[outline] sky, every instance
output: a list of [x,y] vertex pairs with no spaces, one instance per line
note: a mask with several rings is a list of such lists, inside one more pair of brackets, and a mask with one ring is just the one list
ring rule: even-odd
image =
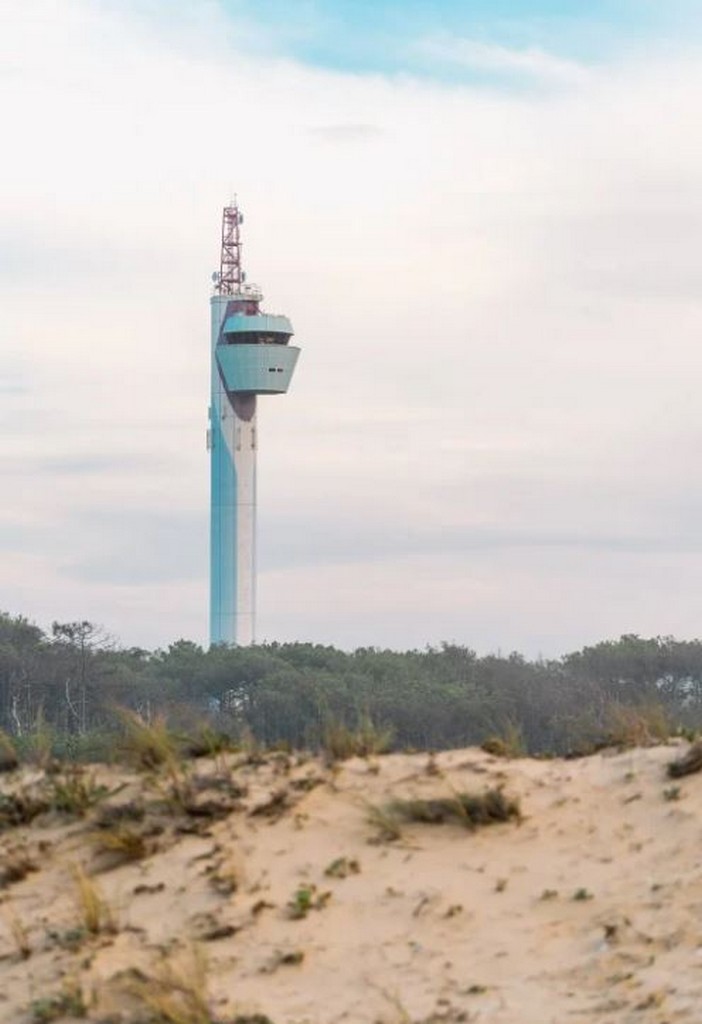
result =
[[702,404],[698,396],[702,377],[702,20],[697,2],[643,0],[168,0],[5,0],[0,5],[0,454],[0,608],[41,624],[90,618],[127,646],[162,647],[180,637],[207,641],[209,301],[211,272],[217,267],[221,208],[235,193],[244,212],[244,261],[249,280],[262,286],[268,311],[290,315],[302,353],[289,395],[259,400],[258,638],[405,649],[448,643],[549,657],[622,633],[698,637],[702,563]]

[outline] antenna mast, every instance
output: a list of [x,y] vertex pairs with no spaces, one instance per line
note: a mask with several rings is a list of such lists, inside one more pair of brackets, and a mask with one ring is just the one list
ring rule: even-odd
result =
[[235,200],[234,205],[223,208],[220,270],[215,289],[215,294],[226,295],[234,295],[240,293],[245,278],[241,264],[241,254],[242,244],[240,238],[240,225],[243,219]]

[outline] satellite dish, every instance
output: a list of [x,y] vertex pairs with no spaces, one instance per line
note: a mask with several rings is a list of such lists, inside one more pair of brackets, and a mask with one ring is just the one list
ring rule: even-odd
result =
[[218,283],[220,276],[219,272],[214,271],[211,276],[211,279],[213,283]]

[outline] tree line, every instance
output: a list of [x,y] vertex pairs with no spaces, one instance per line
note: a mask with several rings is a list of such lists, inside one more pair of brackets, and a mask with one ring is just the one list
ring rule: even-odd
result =
[[550,660],[527,660],[519,654],[478,656],[471,648],[450,644],[402,652],[366,647],[348,653],[333,647],[307,643],[274,643],[251,647],[215,647],[207,650],[185,639],[155,651],[118,646],[90,621],[58,623],[47,632],[22,617],[0,612],[0,728],[21,742],[41,726],[70,748],[89,753],[91,743],[115,730],[116,709],[129,708],[148,720],[164,715],[175,728],[189,729],[198,722],[235,737],[248,733],[264,744],[319,748],[331,723],[353,730],[368,722],[391,735],[393,748],[434,750],[474,745],[492,736],[516,736],[529,753],[575,753],[605,740],[626,714],[652,721],[652,710],[673,728],[697,729],[702,723],[702,641],[628,635]]

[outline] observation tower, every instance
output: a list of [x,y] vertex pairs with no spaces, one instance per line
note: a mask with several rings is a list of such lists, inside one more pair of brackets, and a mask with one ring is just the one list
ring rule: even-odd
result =
[[256,416],[258,395],[286,394],[300,350],[289,344],[294,329],[287,316],[267,314],[261,310],[262,294],[257,286],[247,283],[242,269],[240,229],[243,219],[236,203],[223,209],[220,269],[213,274],[214,292],[211,298],[211,399],[209,411],[208,447],[211,461],[210,597],[210,644],[245,645],[255,643],[256,553],[256,459],[257,443]]

